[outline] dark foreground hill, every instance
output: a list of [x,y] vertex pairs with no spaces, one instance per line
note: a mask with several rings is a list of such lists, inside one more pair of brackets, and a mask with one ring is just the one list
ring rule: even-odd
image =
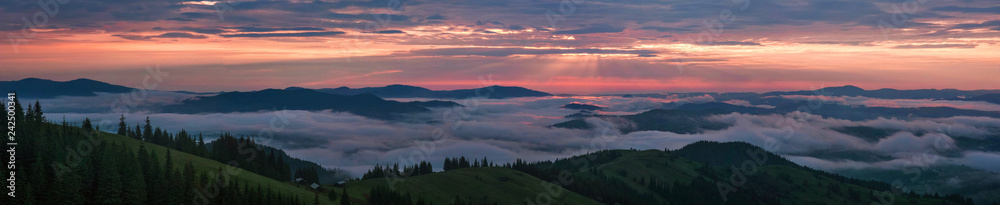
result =
[[[947,204],[972,204],[971,199],[956,195],[945,196],[904,192],[882,182],[853,179],[800,166],[748,143],[738,142],[703,142],[694,143],[678,150],[606,150],[553,161],[529,163],[519,160],[512,163],[496,164],[485,159],[473,159],[471,163],[465,158],[445,160],[445,172],[414,171],[416,176],[406,177],[378,167],[366,174],[364,180],[348,182],[346,186],[350,201],[380,202],[394,200],[410,201],[416,204],[590,204],[594,203],[607,204],[924,204],[928,205]],[[343,188],[329,186],[330,192],[344,192]],[[415,167],[408,167],[403,170],[421,170],[425,164]]]
[[946,197],[912,194],[893,189],[889,184],[873,181],[852,179],[799,166],[760,148],[743,142],[696,142],[681,149],[672,151],[654,150],[618,150],[602,151],[555,161],[538,163],[526,170],[542,179],[551,180],[566,178],[564,173],[569,173],[574,182],[568,185],[567,189],[607,204],[848,204],[971,204],[971,200],[957,195]]
[[[252,155],[249,148],[246,153],[231,153],[242,158],[224,163],[205,157],[224,153],[186,152],[176,148],[194,148],[198,146],[190,140],[166,141],[167,143],[153,143],[127,136],[98,131],[87,120],[82,127],[69,126],[68,123],[54,124],[29,114],[18,116],[15,141],[3,140],[3,144],[17,142],[15,156],[9,156],[10,152],[4,152],[3,159],[16,159],[16,176],[11,176],[5,171],[3,175],[5,179],[16,178],[16,197],[0,196],[0,204],[152,204],[156,205],[187,204],[335,204],[327,198],[317,198],[315,193],[304,187],[288,182],[277,180],[240,167],[257,166],[274,162],[264,160],[262,155]],[[157,127],[156,136],[166,136]]]

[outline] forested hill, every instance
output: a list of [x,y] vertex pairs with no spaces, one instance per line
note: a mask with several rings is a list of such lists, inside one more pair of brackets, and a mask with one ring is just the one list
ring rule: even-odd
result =
[[[151,204],[155,205],[182,204],[335,204],[330,200],[302,186],[274,178],[291,178],[289,171],[280,171],[282,161],[268,159],[266,155],[253,154],[252,147],[239,152],[225,148],[216,149],[212,152],[207,152],[202,141],[183,131],[173,134],[146,126],[140,129],[120,129],[124,135],[103,132],[99,131],[99,126],[115,126],[103,124],[95,124],[87,120],[81,123],[51,122],[37,104],[26,109],[16,108],[14,124],[16,148],[16,197],[0,197],[0,204]],[[4,160],[9,158],[9,152],[4,152]],[[5,117],[0,122],[10,125]],[[5,171],[4,179],[11,177]],[[6,137],[3,143],[12,142]]]
[[[897,189],[886,183],[876,181],[853,179],[800,166],[755,146],[742,142],[697,142],[678,150],[606,150],[554,161],[528,162],[521,160],[505,163],[462,157],[444,159],[444,172],[433,172],[429,163],[422,162],[412,166],[379,166],[365,174],[361,180],[347,183],[351,199],[394,203],[385,204],[412,204],[405,202],[446,204],[729,204],[973,204],[971,199],[958,195],[918,194]],[[536,188],[545,190],[523,192]],[[719,153],[704,154],[713,150]]]

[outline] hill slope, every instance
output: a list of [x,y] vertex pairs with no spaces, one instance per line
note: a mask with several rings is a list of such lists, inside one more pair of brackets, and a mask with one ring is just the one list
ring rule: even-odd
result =
[[[252,187],[258,186],[270,189],[276,192],[297,197],[306,202],[313,202],[314,193],[305,187],[295,185],[290,183],[282,182],[247,171],[237,168],[230,168],[225,164],[212,160],[177,151],[170,152],[173,159],[174,167],[183,167],[185,163],[190,162],[194,165],[196,172],[200,174],[207,174],[218,173],[219,170],[235,169],[237,170],[226,173],[235,173],[228,176],[240,184]],[[137,151],[140,143],[148,150],[158,154],[157,157],[161,160],[165,160],[167,152],[167,148],[162,146],[146,143],[123,136],[105,133],[103,135],[107,141],[116,144],[120,144],[132,151]],[[333,204],[335,203],[320,196],[320,204]]]
[[[1,197],[0,204],[81,204],[85,202],[97,204],[167,204],[171,203],[220,204],[265,204],[270,203],[335,204],[322,196],[315,202],[316,194],[307,188],[279,181],[219,162],[128,137],[99,131],[90,132],[82,128],[46,123],[33,123],[29,120],[22,127],[36,131],[21,133],[17,149],[18,165],[18,198]],[[228,164],[248,163],[234,160]],[[248,154],[246,160],[252,160]]]
[[[567,185],[568,189],[606,204],[819,204],[965,204],[972,202],[958,196],[940,197],[913,195],[893,189],[887,183],[851,179],[799,166],[750,144],[739,142],[724,143],[710,142],[698,142],[676,151],[646,150],[618,150],[602,151],[555,161],[538,163],[537,170],[525,169],[529,173],[533,173],[543,179],[552,180],[560,176],[554,173],[572,173],[573,184]],[[728,151],[705,156],[704,152]]]
[[[458,197],[463,203],[486,204],[524,204],[526,199],[535,200],[538,195],[550,193],[542,180],[521,172],[511,169],[499,167],[479,167],[475,168],[468,168],[404,178],[381,178],[356,181],[347,183],[348,193],[356,202],[365,198],[365,194],[376,187],[393,184],[393,188],[399,192],[406,193],[422,198],[431,204],[454,204]],[[575,205],[600,204],[593,200],[560,188],[557,195],[551,198],[551,204],[570,204]],[[343,188],[331,188],[339,194]]]

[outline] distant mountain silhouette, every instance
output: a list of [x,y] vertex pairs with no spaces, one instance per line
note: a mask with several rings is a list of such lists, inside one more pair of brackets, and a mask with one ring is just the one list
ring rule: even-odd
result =
[[[347,95],[370,94],[384,98],[433,98],[460,99],[477,97],[477,89],[471,89],[449,90],[437,91],[415,86],[403,85],[396,84],[383,87],[349,88],[348,87],[330,88],[317,89],[317,91],[330,94]],[[488,87],[478,88],[480,97],[494,99],[512,98],[521,97],[536,97],[553,96],[551,94],[520,87],[512,87],[498,86],[494,85]]]
[[95,92],[118,93],[125,93],[134,90],[128,87],[110,84],[98,81],[83,78],[70,81],[66,81],[62,82],[36,78],[26,78],[18,81],[0,81],[0,91],[5,92],[16,91],[20,97],[27,98],[52,98],[60,96],[96,96]]
[[809,107],[808,102],[802,102],[782,104],[773,109],[740,106],[717,102],[700,103],[690,103],[682,105],[675,109],[680,110],[719,113],[730,113],[734,112],[746,114],[762,115],[769,114],[779,114],[797,111],[801,108],[811,108],[803,112],[830,118],[853,120],[869,120],[876,119],[880,117],[887,118],[898,118],[902,119],[921,118],[943,118],[959,116],[969,116],[1000,117],[1000,113],[997,112],[961,109],[948,107],[930,107],[906,108],[852,106],[835,104],[823,104],[820,106]]
[[993,94],[986,94],[973,97],[964,99],[962,100],[973,101],[981,101],[993,103],[998,104],[1000,104],[1000,93],[995,93]]
[[726,113],[737,112],[747,114],[771,114],[776,112],[771,109],[755,107],[751,107],[736,105],[720,102],[707,102],[705,103],[687,103],[679,106],[675,109],[681,110],[694,111],[703,111],[722,112]]
[[464,106],[455,102],[449,101],[432,100],[430,101],[415,101],[405,102],[406,104],[410,104],[428,108],[443,107],[464,107]]
[[886,88],[875,90],[867,90],[851,85],[847,85],[839,87],[828,87],[817,90],[791,91],[771,92],[761,94],[764,96],[795,95],[815,95],[844,96],[859,96],[875,98],[890,99],[945,99],[954,98],[960,96],[976,96],[994,93],[1000,93],[1000,90],[980,90],[934,89],[901,90]]
[[[645,112],[633,115],[611,116],[594,116],[599,118],[603,118],[613,122],[616,121],[627,120],[627,124],[620,125],[619,130],[625,133],[640,131],[665,131],[684,134],[699,133],[708,130],[719,130],[727,128],[729,126],[719,122],[709,121],[703,117],[714,114],[721,114],[721,111],[700,111],[672,110],[654,109]],[[583,119],[574,119],[569,121],[552,125],[552,127],[575,129],[588,129],[593,128]]]
[[599,106],[587,104],[573,103],[572,103],[565,105],[561,106],[561,107],[566,109],[583,110],[592,111],[597,110],[601,110],[604,108]]
[[725,129],[729,125],[705,119],[706,116],[722,114],[737,113],[759,115],[790,113],[796,111],[800,111],[828,118],[843,119],[856,121],[876,119],[880,117],[885,118],[911,119],[918,118],[943,118],[959,116],[967,116],[1000,117],[1000,112],[969,110],[945,107],[898,108],[880,107],[850,106],[831,104],[826,104],[807,110],[798,110],[809,106],[805,102],[780,106],[773,109],[741,106],[717,102],[710,102],[706,103],[689,103],[677,106],[672,109],[655,109],[633,115],[591,115],[587,113],[578,113],[565,117],[571,120],[552,125],[552,127],[575,129],[592,129],[591,125],[586,122],[584,118],[595,117],[611,121],[623,119],[628,120],[628,126],[619,125],[621,131],[625,133],[640,131],[667,131],[677,133],[697,133],[707,130],[716,130]]
[[379,119],[394,119],[400,114],[410,113],[427,112],[427,108],[413,104],[405,103],[383,99],[371,94],[343,95],[329,94],[307,89],[288,89],[284,90],[272,89],[258,91],[246,92],[228,92],[213,96],[198,97],[186,100],[179,104],[162,107],[162,112],[191,114],[198,113],[214,113],[251,112],[274,109],[307,110],[315,111],[328,109],[337,112],[347,112],[358,115]]

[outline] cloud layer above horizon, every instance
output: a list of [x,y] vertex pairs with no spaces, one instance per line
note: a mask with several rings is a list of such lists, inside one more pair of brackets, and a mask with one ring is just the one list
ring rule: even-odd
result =
[[972,89],[996,88],[994,76],[998,76],[1000,20],[994,0],[953,1],[759,0],[567,1],[549,0],[473,1],[376,0],[372,1],[258,1],[254,0],[210,1],[163,0],[139,1],[76,0],[66,3],[53,0],[38,2],[19,1],[0,4],[0,31],[8,34],[10,45],[0,50],[6,80],[34,77],[64,80],[86,77],[119,84],[140,84],[142,67],[159,64],[173,76],[163,83],[164,89],[202,91],[255,90],[272,87],[304,86],[313,88],[348,86],[378,86],[400,82],[438,89],[468,88],[478,85],[477,77],[493,74],[500,84],[522,86],[554,93],[586,93],[636,91],[737,91],[802,90],[813,87],[852,84],[867,88],[949,88]]

